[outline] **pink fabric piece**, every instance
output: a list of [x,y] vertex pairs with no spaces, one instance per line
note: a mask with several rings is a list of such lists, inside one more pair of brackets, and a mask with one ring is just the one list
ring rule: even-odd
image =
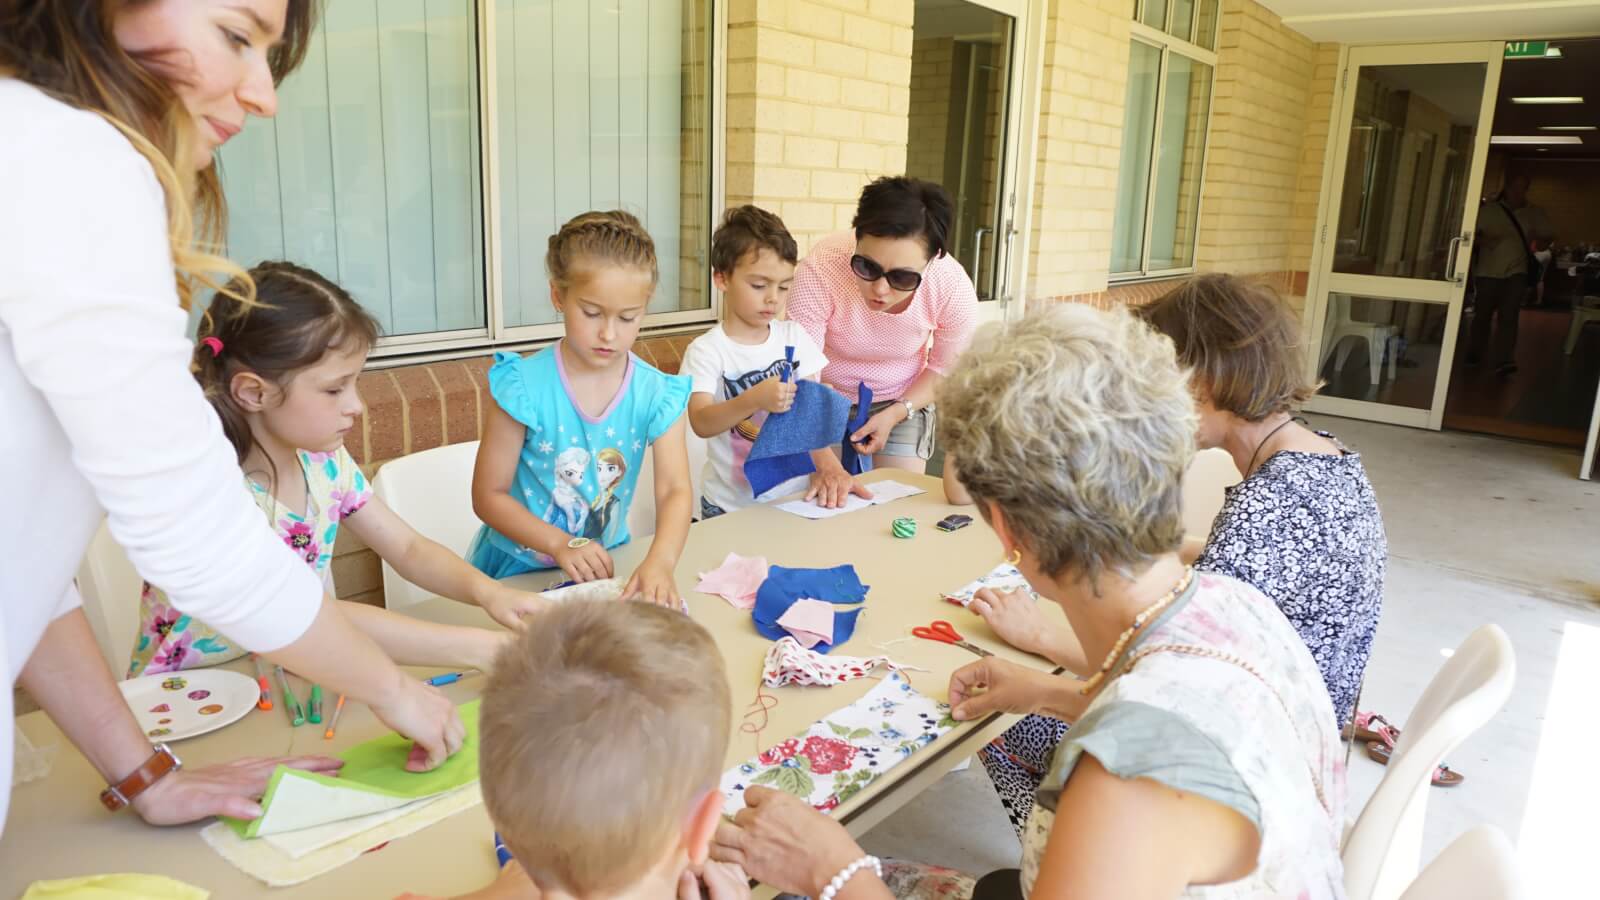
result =
[[886,656],[868,657],[864,658],[826,655],[802,647],[794,638],[786,637],[775,642],[769,650],[763,666],[763,683],[771,688],[789,685],[816,686],[828,686],[869,676],[879,665],[893,669],[897,666]]
[[786,630],[805,648],[809,649],[820,643],[833,643],[834,609],[831,603],[813,599],[799,599],[776,621],[778,625]]
[[701,592],[719,596],[736,608],[748,610],[753,608],[758,589],[766,579],[769,567],[767,560],[761,557],[747,558],[730,552],[718,568],[700,574],[700,581],[696,589]]

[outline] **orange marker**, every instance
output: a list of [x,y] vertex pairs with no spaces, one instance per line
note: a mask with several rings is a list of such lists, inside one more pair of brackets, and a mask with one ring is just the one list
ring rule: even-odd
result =
[[257,680],[260,691],[257,705],[260,710],[271,710],[273,706],[268,678],[264,672],[259,657],[252,654],[252,658],[257,676]]
[[345,695],[340,694],[337,701],[335,710],[325,731],[324,736],[324,740],[333,740],[339,717],[345,704]]

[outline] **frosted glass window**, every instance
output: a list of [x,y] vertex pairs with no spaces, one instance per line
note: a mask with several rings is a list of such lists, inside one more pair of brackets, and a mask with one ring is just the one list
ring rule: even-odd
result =
[[485,328],[486,317],[477,82],[476,11],[471,0],[341,0],[327,4],[304,64],[281,84],[276,119],[255,119],[219,153],[220,172],[230,208],[228,255],[246,267],[264,259],[286,259],[314,269],[340,284],[378,318],[388,336]]
[[1150,161],[1154,143],[1154,132],[1161,49],[1135,40],[1131,50],[1112,244],[1111,274],[1119,274],[1138,271],[1142,264],[1145,233],[1145,215],[1148,197]]
[[655,240],[661,281],[648,309],[653,313],[709,308],[703,251],[708,213],[706,167],[708,136],[707,0],[605,0],[586,4],[561,0],[495,0],[502,299],[507,326],[544,324],[556,321],[543,262],[549,237],[566,220],[585,210],[622,208],[638,216]]

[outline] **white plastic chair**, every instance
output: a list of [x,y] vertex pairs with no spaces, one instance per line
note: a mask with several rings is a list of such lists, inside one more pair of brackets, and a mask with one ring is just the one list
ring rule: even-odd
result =
[[[437,542],[463,557],[481,524],[472,509],[471,490],[472,475],[479,441],[469,441],[419,452],[390,461],[382,466],[373,481],[373,492],[422,535]],[[382,572],[386,608],[397,610],[431,599],[433,594],[408,582],[384,562]]]
[[1584,327],[1591,321],[1600,321],[1600,296],[1586,295],[1573,307],[1571,323],[1564,347],[1564,352],[1567,356],[1572,354],[1579,340]]
[[1493,826],[1481,825],[1463,834],[1442,851],[1405,891],[1400,900],[1521,900],[1525,893],[1515,850],[1502,832]]
[[[1354,337],[1364,340],[1368,346],[1370,385],[1377,386],[1381,380],[1383,359],[1391,338],[1397,335],[1398,329],[1396,325],[1359,321],[1352,319],[1351,298],[1344,294],[1330,293],[1328,300],[1328,321],[1318,368],[1320,372],[1325,367],[1330,355],[1337,349],[1336,370],[1342,371],[1352,348],[1345,340]],[[1391,381],[1396,377],[1398,352],[1388,352],[1388,374]]]
[[1213,521],[1221,508],[1226,488],[1239,483],[1241,477],[1230,454],[1219,448],[1211,448],[1197,452],[1183,478],[1182,513],[1186,535],[1203,539],[1210,534]]
[[84,611],[102,653],[115,676],[120,677],[126,672],[137,635],[142,578],[102,522],[83,559],[76,579]]
[[1491,624],[1476,629],[1441,667],[1407,718],[1384,776],[1345,839],[1342,855],[1347,900],[1396,900],[1417,873],[1428,794],[1433,773],[1444,757],[1502,708],[1511,691],[1516,673],[1513,649],[1503,629]]
[[[646,448],[628,515],[628,526],[631,538],[636,539],[653,535],[656,525],[653,468],[653,450]],[[707,453],[707,441],[694,433],[685,421],[685,431],[692,487],[691,508],[691,518],[698,516],[704,469]]]

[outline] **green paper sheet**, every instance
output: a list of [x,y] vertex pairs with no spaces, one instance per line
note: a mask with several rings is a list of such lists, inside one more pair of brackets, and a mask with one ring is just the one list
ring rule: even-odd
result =
[[404,769],[413,743],[393,732],[336,754],[345,763],[337,778],[281,766],[273,774],[261,802],[263,816],[249,822],[223,816],[223,821],[243,839],[296,830],[385,811],[467,785],[478,779],[479,703],[476,699],[458,708],[467,733],[462,748],[437,769],[418,774]]

